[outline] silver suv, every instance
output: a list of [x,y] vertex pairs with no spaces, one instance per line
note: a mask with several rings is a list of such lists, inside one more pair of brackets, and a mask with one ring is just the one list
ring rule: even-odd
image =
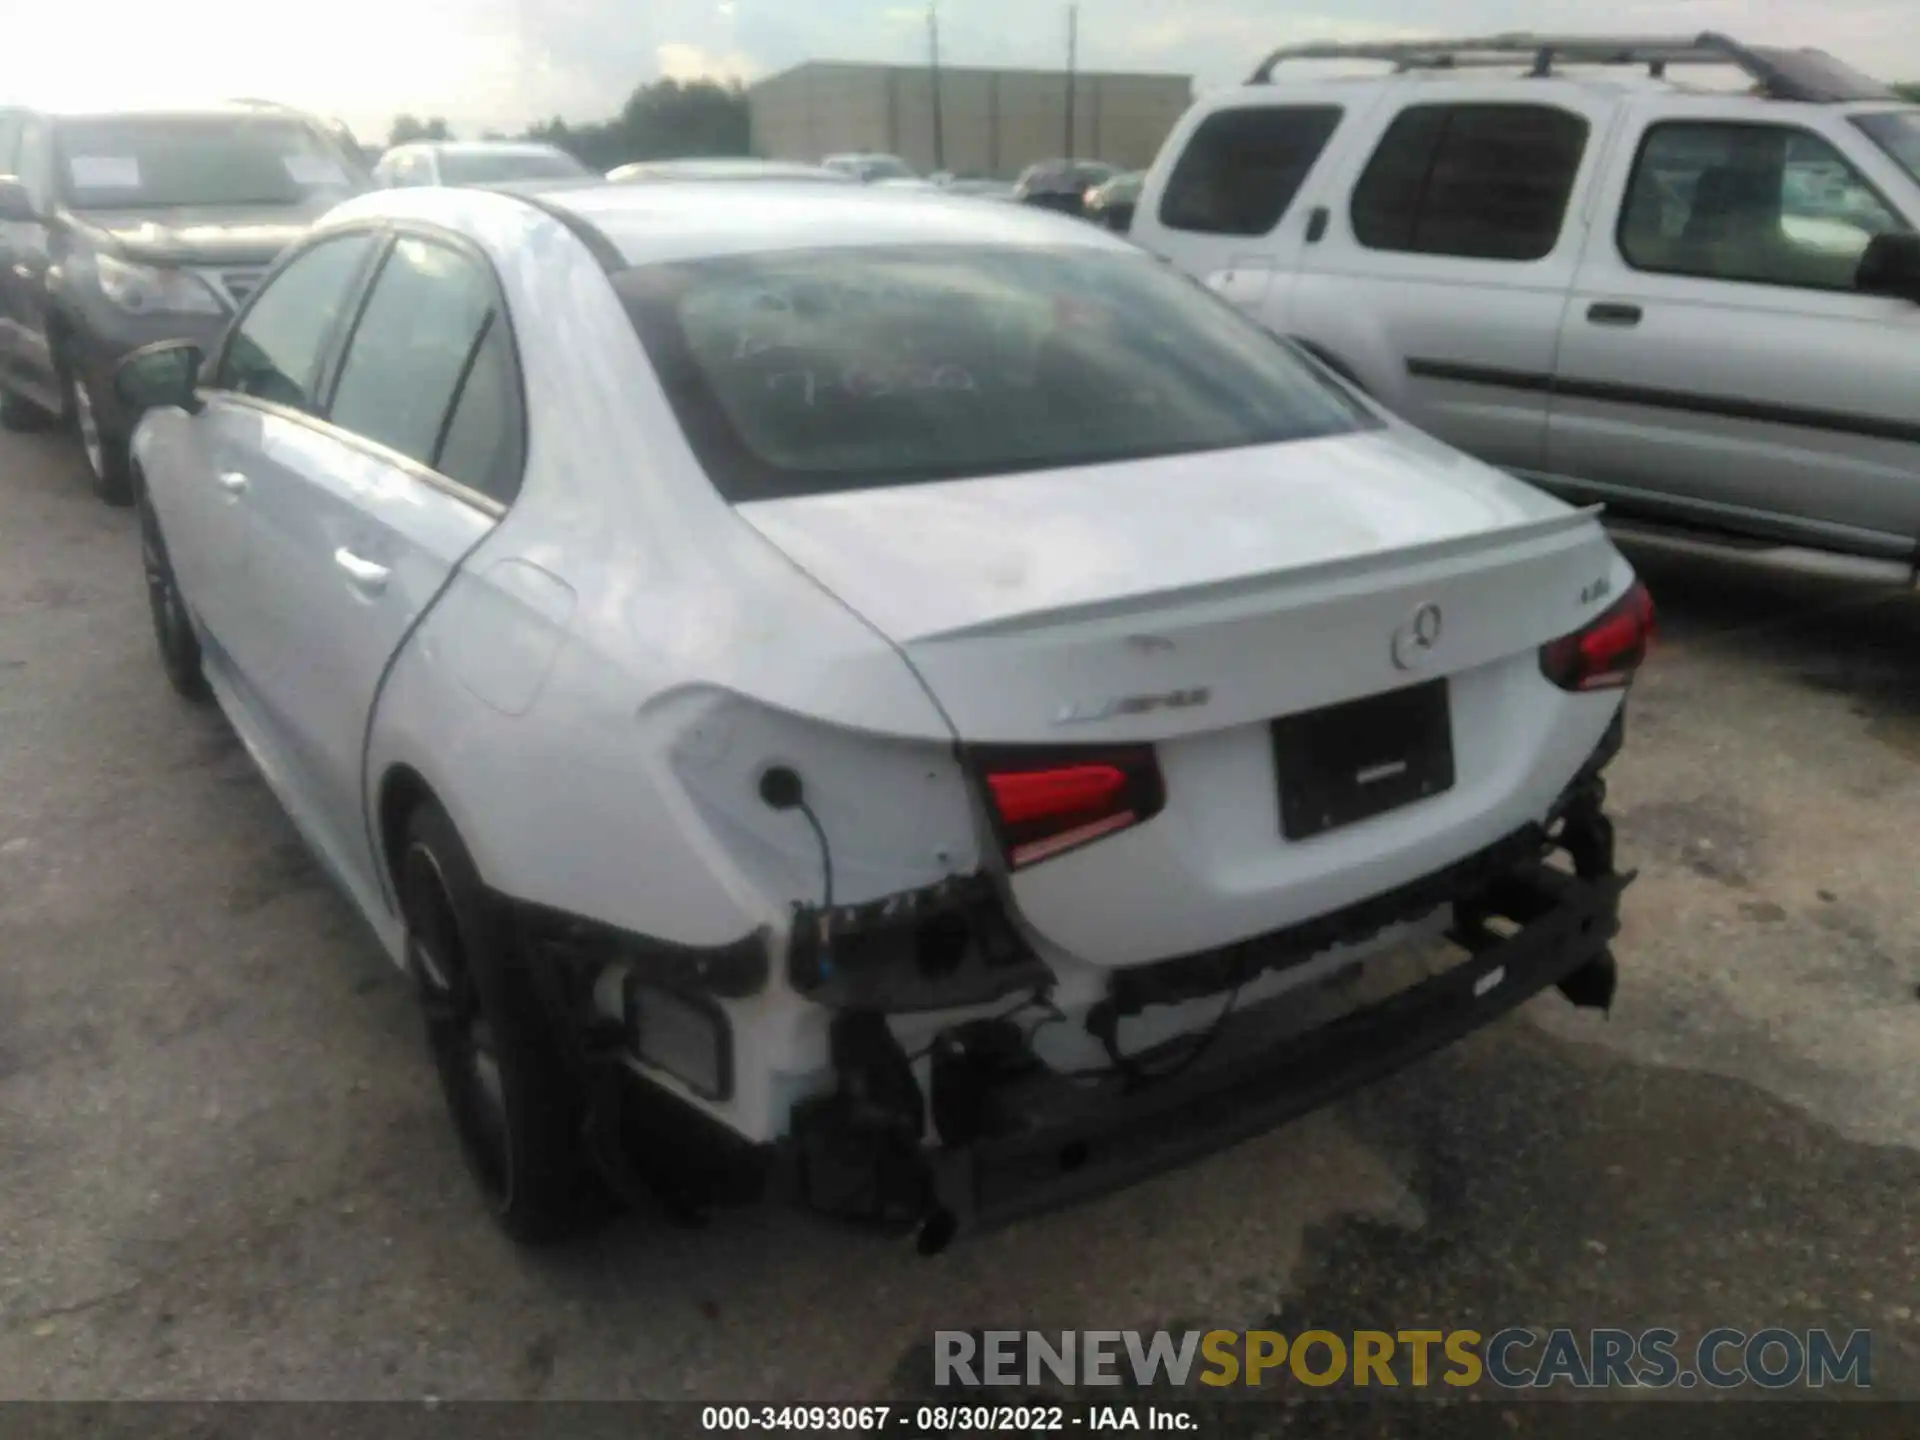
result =
[[[1831,568],[1834,552],[1856,558],[1851,570],[1912,581],[1920,509],[1920,107],[1818,51],[1761,49],[1710,34],[1687,39],[1508,36],[1476,41],[1294,47],[1271,56],[1244,87],[1202,100],[1178,124],[1146,178],[1131,234],[1435,435],[1557,492],[1696,541],[1731,541]],[[1386,61],[1393,73],[1325,77],[1299,61]],[[1684,65],[1693,74],[1732,73],[1739,88],[1683,85],[1669,75]]]

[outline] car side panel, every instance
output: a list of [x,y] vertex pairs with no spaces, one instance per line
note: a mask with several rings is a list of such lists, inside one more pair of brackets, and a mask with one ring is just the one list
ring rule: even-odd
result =
[[174,409],[147,415],[140,428],[136,457],[160,525],[183,597],[203,638],[225,654],[234,654],[244,643],[243,629],[248,616],[247,577],[250,567],[244,490],[232,488],[233,476],[244,480],[245,468],[238,457],[256,448],[265,418],[260,411],[235,404],[222,392],[201,392],[204,408],[195,416]]
[[[1344,367],[1381,403],[1439,438],[1489,463],[1520,470],[1539,469],[1546,454],[1549,390],[1561,319],[1585,235],[1586,200],[1602,165],[1614,115],[1605,99],[1565,88],[1537,93],[1437,81],[1366,114],[1343,153],[1343,164],[1307,200],[1328,210],[1324,236],[1303,249],[1283,327]],[[1589,132],[1555,248],[1541,260],[1522,262],[1368,249],[1355,237],[1350,211],[1355,185],[1394,119],[1410,104],[1540,103],[1584,116]]]
[[362,804],[362,762],[368,722],[392,658],[445,587],[461,559],[497,523],[492,513],[430,481],[410,463],[326,426],[285,420],[250,496],[249,517],[253,562],[254,642],[242,662],[332,848],[355,877],[377,892],[376,859]]
[[[1647,127],[1667,119],[1751,121],[1752,105],[1726,101],[1716,108],[1698,102],[1680,114],[1643,107],[1612,157],[1596,222],[1566,313],[1556,370],[1547,468],[1559,488],[1678,518],[1893,558],[1911,555],[1920,524],[1920,307],[1898,299],[1640,271],[1624,260],[1616,230],[1640,141]],[[1920,225],[1920,205],[1896,175],[1873,176],[1909,224]],[[1844,120],[1830,126],[1801,110],[1779,119],[1820,133],[1838,148],[1851,142]],[[1873,158],[1858,144],[1847,157],[1866,170]],[[1639,312],[1633,323],[1606,323],[1624,310]]]

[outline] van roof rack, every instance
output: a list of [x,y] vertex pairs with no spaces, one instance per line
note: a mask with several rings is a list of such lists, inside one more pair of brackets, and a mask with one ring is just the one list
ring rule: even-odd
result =
[[1396,72],[1508,67],[1518,62],[1528,63],[1531,77],[1551,76],[1556,64],[1644,66],[1652,77],[1663,78],[1669,65],[1730,64],[1745,72],[1768,99],[1821,103],[1899,98],[1894,90],[1820,50],[1746,46],[1717,31],[1691,36],[1539,35],[1521,32],[1464,40],[1417,40],[1355,43],[1319,42],[1283,47],[1269,54],[1248,80],[1250,84],[1271,84],[1274,69],[1283,62],[1318,60],[1367,60],[1393,63]]

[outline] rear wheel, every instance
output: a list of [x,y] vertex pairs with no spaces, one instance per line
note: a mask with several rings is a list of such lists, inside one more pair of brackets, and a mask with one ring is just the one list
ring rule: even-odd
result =
[[463,843],[442,809],[424,801],[409,818],[399,878],[408,960],[424,1013],[427,1040],[465,1161],[498,1225],[515,1241],[531,1244],[561,1239],[605,1214],[604,1191],[587,1161],[583,1136],[584,1107],[524,966],[508,917],[485,888]]
[[151,619],[163,668],[172,687],[183,697],[201,703],[211,696],[204,672],[201,649],[175,575],[151,504],[143,495],[138,506],[143,564]]
[[94,493],[105,503],[118,507],[131,504],[134,498],[130,457],[126,441],[102,429],[92,385],[76,371],[69,370],[68,379],[69,394],[68,403],[87,463]]

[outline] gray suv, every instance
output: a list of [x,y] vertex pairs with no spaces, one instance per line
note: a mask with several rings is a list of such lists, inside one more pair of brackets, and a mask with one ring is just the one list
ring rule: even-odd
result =
[[321,213],[371,184],[364,166],[322,121],[278,105],[236,102],[189,110],[72,114],[0,109],[0,423],[14,429],[69,422],[79,431],[97,493],[111,505],[132,501],[127,444],[135,418],[117,398],[109,377],[116,363],[133,350],[160,340],[193,339],[207,351],[280,253]]

